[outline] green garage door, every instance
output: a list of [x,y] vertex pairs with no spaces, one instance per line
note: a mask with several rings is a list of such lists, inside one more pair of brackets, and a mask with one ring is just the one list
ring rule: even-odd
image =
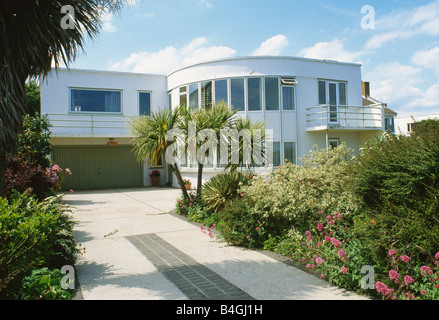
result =
[[66,177],[63,183],[63,190],[83,190],[102,189],[119,188],[138,187],[142,186],[142,179],[143,173],[142,166],[131,152],[132,146],[118,146],[114,147],[104,146],[91,146],[84,147],[80,146],[66,146],[64,147],[55,147],[53,154],[53,161],[62,168],[69,168],[73,174]]

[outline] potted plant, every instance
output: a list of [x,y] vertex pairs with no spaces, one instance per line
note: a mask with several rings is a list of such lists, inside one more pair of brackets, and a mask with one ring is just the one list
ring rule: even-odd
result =
[[149,174],[150,178],[151,176],[152,186],[157,187],[155,186],[159,186],[160,175],[160,171],[156,170],[154,170]]
[[188,179],[184,179],[183,182],[185,186],[186,190],[190,190],[191,188],[191,181]]

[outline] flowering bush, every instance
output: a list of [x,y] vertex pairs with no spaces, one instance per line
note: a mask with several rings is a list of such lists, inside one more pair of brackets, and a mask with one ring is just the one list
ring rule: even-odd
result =
[[387,252],[390,263],[390,269],[388,273],[388,278],[376,283],[377,292],[381,294],[385,299],[420,300],[435,300],[439,299],[439,251],[432,260],[433,267],[416,263],[410,257],[405,254],[399,254],[395,249],[391,249]]
[[183,184],[186,185],[191,185],[192,184],[190,180],[188,179],[183,179]]

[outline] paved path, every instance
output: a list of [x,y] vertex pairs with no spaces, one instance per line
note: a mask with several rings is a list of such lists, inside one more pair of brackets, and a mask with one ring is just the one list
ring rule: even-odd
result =
[[324,281],[260,252],[229,246],[202,233],[199,227],[174,214],[169,214],[175,207],[175,202],[181,190],[166,188],[147,188],[83,192],[76,192],[64,195],[64,200],[73,207],[73,215],[78,224],[75,229],[75,237],[85,250],[76,265],[83,298],[87,300],[283,300],[359,300],[365,298],[334,287]]

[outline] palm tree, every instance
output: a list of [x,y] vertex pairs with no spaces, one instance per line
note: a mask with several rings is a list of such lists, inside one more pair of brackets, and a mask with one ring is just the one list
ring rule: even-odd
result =
[[[180,128],[187,136],[190,140],[189,129],[189,123],[193,123],[196,127],[196,133],[197,135],[204,130],[210,130],[212,134],[215,134],[217,142],[219,142],[222,129],[232,126],[234,118],[238,110],[234,110],[225,103],[222,102],[210,108],[199,109],[192,112],[190,112],[187,108],[183,109],[183,120],[181,123]],[[197,183],[197,196],[201,196],[202,188],[202,181],[203,171],[205,164],[201,160],[199,156],[196,158],[194,153],[193,160],[197,159],[198,168]],[[197,151],[205,141],[196,141]],[[205,154],[201,157],[207,159],[207,155]],[[212,148],[208,152],[213,153]],[[189,140],[187,144],[191,144]],[[210,157],[214,156],[210,153]]]
[[[57,69],[62,61],[67,66],[75,59],[78,52],[84,48],[86,35],[93,39],[97,36],[101,28],[101,16],[106,11],[114,13],[118,13],[124,1],[120,0],[49,0],[41,1],[19,0],[0,0],[0,138],[0,196],[4,196],[4,186],[5,159],[7,152],[13,151],[16,142],[17,136],[21,129],[23,118],[26,112],[25,107],[25,82],[27,78],[45,77],[52,71],[52,62]],[[70,21],[71,29],[62,29],[61,20],[67,15],[60,10],[67,5],[71,6],[74,10],[74,20]]]
[[[237,150],[232,150],[228,155],[228,162],[225,168],[227,170],[235,171],[239,168],[245,167],[248,170],[255,166],[262,165],[262,161],[270,150],[268,149],[266,144],[268,137],[265,123],[260,121],[254,122],[247,118],[238,118],[233,123],[231,129],[238,133],[247,133],[247,137],[245,135],[237,137],[236,141],[231,141],[237,144]],[[239,156],[238,162],[233,161],[233,152],[237,152]],[[246,139],[248,140],[248,144],[246,144]]]
[[[135,117],[131,119],[130,124],[132,132],[135,138],[133,140],[133,151],[136,155],[138,160],[143,163],[149,163],[154,166],[157,166],[164,157],[167,150],[171,143],[167,139],[167,133],[171,130],[179,127],[181,119],[181,108],[177,108],[172,111],[165,109],[155,113],[150,116],[145,116]],[[178,163],[173,164],[169,164],[171,171],[175,174],[184,197],[189,200],[189,197],[179,170]]]

